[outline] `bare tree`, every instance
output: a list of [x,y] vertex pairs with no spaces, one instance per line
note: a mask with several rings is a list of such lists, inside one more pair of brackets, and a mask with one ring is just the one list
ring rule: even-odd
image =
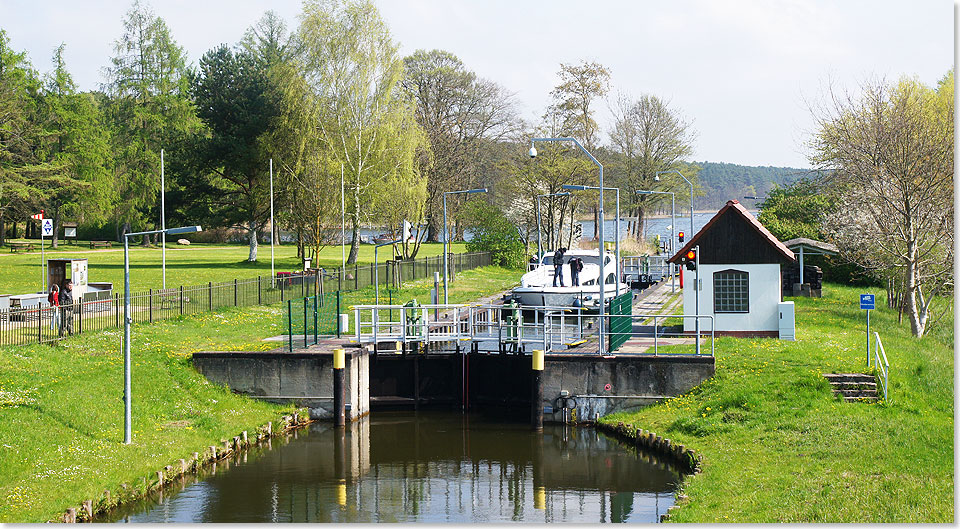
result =
[[902,278],[903,307],[910,320],[912,333],[919,338],[924,334],[931,312],[931,303],[937,295],[952,288],[953,238],[953,76],[949,74],[935,91],[912,79],[904,79],[892,86],[882,82],[865,83],[860,96],[831,94],[830,108],[816,112],[819,131],[813,139],[811,161],[821,169],[830,169],[828,176],[842,191],[840,212],[829,222],[842,252],[866,268],[876,270],[898,270]]
[[665,179],[661,182],[654,182],[657,171],[679,169],[682,161],[693,153],[692,142],[695,137],[690,124],[686,121],[663,100],[653,95],[644,95],[635,101],[621,95],[614,113],[616,117],[614,127],[610,134],[611,144],[620,169],[617,181],[630,207],[634,208],[637,216],[634,235],[639,241],[642,237],[645,210],[651,205],[662,202],[664,195],[637,195],[634,191],[638,189],[674,191],[681,191],[685,182],[675,178]]

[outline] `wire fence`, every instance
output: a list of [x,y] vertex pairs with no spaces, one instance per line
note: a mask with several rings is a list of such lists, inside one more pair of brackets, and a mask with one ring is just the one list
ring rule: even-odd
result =
[[[381,290],[381,296],[392,300],[393,290],[404,281],[426,278],[443,269],[442,256],[402,261],[388,261],[377,265],[356,265],[332,270],[314,269],[303,272],[279,272],[276,277],[260,277],[164,289],[153,289],[130,293],[130,316],[133,323],[148,323],[228,307],[242,307],[273,304],[297,299],[298,315],[311,303],[317,304],[317,324],[307,317],[294,318],[302,335],[336,333],[336,315],[346,311],[351,304],[372,303],[369,286],[374,285],[378,274],[380,283],[388,288]],[[54,342],[74,334],[123,327],[124,298],[120,293],[92,292],[70,306],[50,307],[43,298],[37,306],[0,310],[0,346]],[[450,254],[450,273],[489,265],[491,261],[489,252]],[[288,302],[286,319],[291,320],[289,313],[294,306]]]

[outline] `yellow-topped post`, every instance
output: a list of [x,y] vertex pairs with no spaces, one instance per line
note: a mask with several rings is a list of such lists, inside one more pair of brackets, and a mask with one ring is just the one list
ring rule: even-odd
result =
[[545,359],[545,352],[542,350],[534,350],[532,357],[532,386],[531,409],[531,416],[532,426],[534,430],[542,430],[543,424],[543,375]]
[[334,418],[335,426],[340,427],[345,424],[345,391],[344,382],[345,360],[345,350],[341,348],[334,349],[333,362],[333,382],[334,404]]

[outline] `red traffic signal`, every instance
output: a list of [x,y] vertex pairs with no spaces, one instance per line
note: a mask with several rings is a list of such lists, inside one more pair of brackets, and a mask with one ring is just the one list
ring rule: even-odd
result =
[[682,231],[681,230],[678,234],[678,238],[681,243],[684,241],[684,232]]
[[697,257],[696,250],[691,249],[686,252],[683,258],[683,262],[688,270],[696,270],[697,264]]

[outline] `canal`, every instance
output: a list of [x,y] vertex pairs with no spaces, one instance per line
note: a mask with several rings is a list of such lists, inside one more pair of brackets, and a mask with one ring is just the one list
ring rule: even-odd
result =
[[220,462],[163,493],[114,511],[108,519],[120,522],[567,522],[656,522],[672,504],[681,475],[671,467],[592,428],[549,425],[534,433],[523,418],[513,421],[473,413],[380,411],[358,423],[338,431],[328,422],[313,423],[305,429]]

